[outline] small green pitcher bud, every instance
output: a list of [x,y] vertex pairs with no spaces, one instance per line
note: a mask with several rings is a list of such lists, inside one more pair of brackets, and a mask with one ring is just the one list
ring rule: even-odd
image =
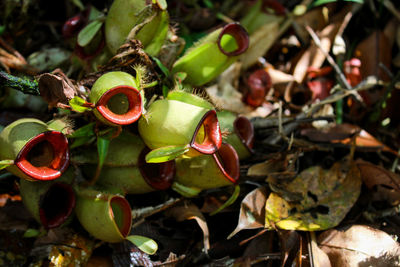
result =
[[238,183],[237,182],[239,177],[239,159],[237,154],[233,147],[227,143],[223,143],[220,149],[212,155],[206,155],[190,158],[182,158],[176,159],[176,175],[174,183],[199,190],[215,188]]
[[76,199],[74,190],[70,184],[74,181],[74,177],[72,169],[68,169],[61,177],[54,181],[29,181],[22,179],[20,182],[20,193],[24,204],[27,209],[37,221],[43,225],[47,229],[58,227],[64,223],[70,217],[75,206]]
[[60,132],[52,130],[43,122],[39,120],[31,118],[17,120],[5,127],[0,134],[0,160],[13,160],[13,164],[7,167],[7,170],[19,177],[29,180],[53,180],[59,177],[67,168],[69,164],[69,151],[67,138]]
[[[150,151],[145,145],[139,136],[133,134],[127,131],[122,131],[119,136],[111,140],[109,146],[109,150],[102,169],[97,181],[96,185],[113,192],[118,192],[122,194],[142,194],[157,190],[164,190],[170,187],[175,174],[175,161],[170,161],[159,163],[147,163],[144,156]],[[77,163],[83,164],[82,169],[85,175],[92,177],[96,171],[97,155],[95,149],[91,150],[86,149],[77,153],[78,154],[71,159]]]
[[99,77],[93,85],[89,96],[90,102],[95,105],[94,113],[98,119],[107,124],[115,126],[118,125],[125,125],[130,124],[138,120],[142,113],[142,97],[138,89],[139,87],[134,77],[127,73],[119,71],[112,72],[109,72]]
[[[192,156],[202,154],[212,154],[216,152],[221,145],[222,139],[219,124],[217,118],[216,111],[207,107],[204,103],[196,104],[193,100],[188,101],[184,99],[174,100],[169,98],[162,100],[158,100],[151,104],[146,115],[139,120],[139,132],[146,145],[151,149],[155,149],[168,146],[189,146],[189,152],[185,154]],[[201,98],[188,94],[179,96],[187,96],[191,98]]]
[[130,233],[132,222],[131,208],[127,200],[123,196],[103,192],[88,188],[77,188],[77,198],[75,212],[78,219],[83,227],[93,236],[98,239],[111,243],[122,242],[128,235]]
[[200,86],[209,82],[215,78],[231,65],[235,61],[237,60],[238,56],[247,50],[249,43],[249,38],[245,29],[237,23],[231,23],[209,34],[199,41],[194,47],[189,49],[184,55],[175,62],[172,68],[172,73],[185,72],[187,76],[184,82],[194,86]]
[[220,123],[221,131],[224,132],[229,132],[225,139],[223,140],[233,146],[236,151],[238,155],[240,160],[247,158],[252,155],[253,151],[252,151],[254,140],[254,129],[252,123],[245,117],[240,115],[238,116],[231,112],[227,111],[221,111],[217,113],[218,119]]

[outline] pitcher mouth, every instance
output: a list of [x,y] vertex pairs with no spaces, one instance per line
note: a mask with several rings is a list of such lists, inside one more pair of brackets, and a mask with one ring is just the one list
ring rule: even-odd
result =
[[[131,86],[122,85],[114,87],[109,90],[102,95],[96,104],[96,108],[99,113],[108,121],[114,124],[119,125],[126,125],[131,124],[138,120],[142,113],[142,98],[138,90]],[[120,100],[116,102],[115,99]]]
[[240,172],[239,157],[237,153],[233,147],[229,144],[227,143],[223,143],[218,151],[212,155],[219,168],[224,175],[226,179],[234,184],[238,182]]
[[109,214],[123,238],[124,238],[129,235],[131,229],[132,221],[131,207],[126,199],[120,196],[113,196],[109,201]]
[[146,154],[151,151],[149,148],[145,147],[141,152],[138,159],[138,165],[140,172],[146,183],[156,190],[165,190],[171,187],[175,174],[176,169],[175,168],[175,161],[173,160],[165,162],[159,163],[147,163],[145,159]]
[[67,138],[60,132],[54,131],[48,131],[38,135],[27,142],[16,157],[15,164],[23,173],[35,180],[43,180],[41,181],[53,180],[61,176],[61,175],[67,168],[69,164],[69,158],[70,158]]
[[[218,37],[217,43],[220,51],[224,54],[228,56],[237,56],[244,53],[248,48],[249,46],[249,36],[247,32],[240,24],[236,23],[230,23],[226,25],[225,25]],[[233,51],[229,51],[225,50],[222,46],[221,41],[224,35],[231,35],[235,40],[238,48]]]
[[45,194],[40,200],[40,204],[39,212],[40,220],[44,227],[48,229],[57,227],[61,225],[68,219],[72,212],[74,208],[76,203],[76,199],[75,194],[71,186],[67,184],[63,183],[55,183],[49,188]]
[[250,153],[254,153],[252,149],[254,144],[254,128],[250,120],[243,116],[238,116],[235,120],[233,124],[235,133],[236,133],[241,141],[247,149],[248,149]]
[[204,115],[197,126],[191,141],[190,146],[199,152],[203,154],[212,154],[216,152],[220,148],[222,143],[222,139],[220,127],[217,117],[216,110],[210,110]]

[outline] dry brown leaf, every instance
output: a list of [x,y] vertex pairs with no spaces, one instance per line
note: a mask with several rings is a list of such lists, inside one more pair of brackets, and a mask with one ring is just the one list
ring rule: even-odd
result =
[[400,202],[400,176],[397,174],[387,170],[384,168],[365,161],[358,160],[356,163],[360,170],[363,181],[366,186],[371,189],[376,187],[373,193],[372,198],[373,201],[386,201],[392,205],[398,205]]
[[265,70],[267,71],[271,78],[272,84],[286,83],[294,81],[294,77],[291,75],[276,69],[267,67]]
[[384,267],[399,266],[400,248],[399,244],[391,237],[386,233],[380,230],[368,226],[358,225],[354,225],[349,228],[338,230],[333,229],[323,232],[318,238],[319,245],[323,251],[327,253],[333,267],[348,267],[367,266]]
[[280,159],[275,159],[273,158],[261,163],[258,163],[253,165],[248,169],[247,176],[260,176],[265,177],[269,175],[270,173],[274,173],[284,171],[287,166],[288,163],[285,157],[285,159],[278,158]]
[[299,252],[300,254],[302,253],[301,248],[302,238],[300,234],[296,231],[290,231],[280,230],[278,231],[281,247],[282,247],[281,251],[282,255],[282,262],[281,266],[292,266],[293,262],[299,257]]
[[57,69],[51,73],[45,73],[41,75],[36,78],[38,82],[39,88],[40,93],[43,98],[48,104],[50,108],[60,106],[64,105],[68,105],[68,101],[78,94],[76,88],[72,82],[60,69]]
[[356,163],[361,173],[361,177],[366,186],[370,189],[377,185],[385,185],[394,189],[400,192],[400,176],[397,174],[387,170],[384,168],[365,161],[358,160]]
[[267,196],[267,192],[266,188],[261,187],[254,190],[249,193],[242,201],[240,211],[238,224],[236,228],[228,237],[228,240],[235,235],[235,234],[244,229],[253,229],[260,228],[264,227],[265,215],[265,204]]
[[351,137],[355,134],[357,134],[355,141],[356,146],[362,148],[366,148],[380,150],[391,153],[398,156],[398,153],[378,140],[373,136],[366,131],[360,128],[359,126],[346,123],[337,125],[333,125],[328,128],[322,130],[320,129],[310,128],[301,130],[301,134],[305,136],[310,140],[316,142],[324,142],[339,143],[347,145],[352,145],[352,139]]
[[209,235],[209,231],[205,217],[203,215],[200,210],[197,206],[190,202],[187,201],[183,203],[173,207],[169,209],[165,212],[167,216],[173,217],[174,218],[178,221],[190,220],[193,219],[197,222],[203,233],[203,238],[204,248],[206,252],[210,249]]

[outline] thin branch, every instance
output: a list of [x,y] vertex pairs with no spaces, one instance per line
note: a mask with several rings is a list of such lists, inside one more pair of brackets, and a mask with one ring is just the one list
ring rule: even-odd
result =
[[39,88],[38,84],[36,80],[31,80],[18,77],[9,74],[3,71],[0,71],[0,85],[4,87],[7,87],[20,91],[25,94],[38,95],[40,95]]
[[347,82],[346,78],[341,70],[334,60],[329,54],[327,51],[325,51],[321,44],[321,42],[319,38],[312,28],[310,26],[306,25],[305,27],[308,32],[312,38],[314,42],[318,47],[327,59],[330,64],[335,70],[339,78],[340,82],[344,85],[347,90],[351,90],[352,88],[348,82]]

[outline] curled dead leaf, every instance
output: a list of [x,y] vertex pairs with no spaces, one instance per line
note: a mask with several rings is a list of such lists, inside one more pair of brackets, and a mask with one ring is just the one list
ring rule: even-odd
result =
[[382,267],[399,266],[400,248],[399,244],[393,238],[383,231],[368,226],[360,225],[354,225],[350,227],[338,230],[334,229],[323,232],[318,238],[319,245],[323,251],[327,253],[333,267],[371,266]]
[[207,252],[210,248],[209,235],[209,231],[207,223],[205,218],[198,207],[192,203],[187,201],[183,203],[173,207],[169,209],[165,212],[167,216],[173,217],[174,218],[178,221],[190,220],[193,219],[197,222],[203,233],[203,237],[204,249]]
[[242,201],[240,211],[238,224],[234,231],[227,237],[227,240],[231,238],[240,231],[244,229],[252,229],[261,228],[264,226],[265,214],[265,203],[267,196],[267,192],[266,188],[261,187],[254,190],[249,193]]
[[39,88],[40,93],[44,100],[48,103],[49,107],[61,107],[64,105],[68,105],[69,100],[71,100],[74,96],[78,95],[77,90],[77,86],[59,69],[57,69],[51,73],[45,73],[40,75],[36,78],[38,82]]

